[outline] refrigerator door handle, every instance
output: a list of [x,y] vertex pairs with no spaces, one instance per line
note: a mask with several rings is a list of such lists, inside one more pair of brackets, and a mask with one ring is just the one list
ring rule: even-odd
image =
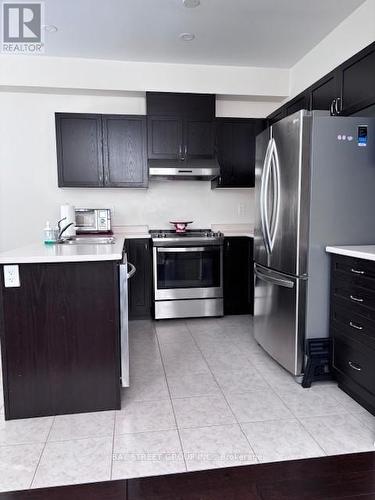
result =
[[271,152],[272,158],[271,163],[274,188],[273,209],[271,226],[270,233],[270,247],[271,253],[273,250],[276,236],[278,228],[280,209],[280,196],[281,192],[280,181],[280,168],[279,159],[276,142],[272,139],[273,143]]
[[266,274],[260,271],[258,267],[255,264],[254,268],[254,272],[257,277],[262,280],[269,283],[287,288],[293,288],[295,283],[291,280],[286,279],[278,278],[270,274]]
[[262,233],[267,253],[270,254],[271,250],[270,246],[271,244],[268,220],[267,193],[268,195],[269,178],[271,165],[272,155],[272,151],[273,139],[271,138],[268,144],[264,162],[262,175],[261,180],[260,208],[261,215],[261,219]]

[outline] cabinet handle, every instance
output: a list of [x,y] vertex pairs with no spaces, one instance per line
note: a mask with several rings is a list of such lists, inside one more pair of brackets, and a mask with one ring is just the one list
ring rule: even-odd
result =
[[363,330],[363,327],[354,323],[351,320],[349,323],[350,327],[351,327],[357,330]]
[[[342,109],[341,102],[341,98],[339,97],[335,99],[335,112],[338,116],[341,113]],[[340,107],[339,105],[340,102]]]
[[354,363],[353,362],[349,360],[348,363],[351,368],[357,371],[362,371],[362,369],[358,364]]
[[334,100],[331,103],[330,108],[330,112],[331,116],[334,116],[335,114],[335,110],[334,112],[336,101],[336,99],[332,99]]
[[363,298],[359,298],[352,295],[350,295],[350,299],[353,301],[361,303],[365,300]]
[[365,271],[358,270],[353,268],[351,268],[351,272],[357,274],[364,275],[365,273]]
[[183,159],[182,154],[182,144],[180,144],[179,147],[179,159],[181,160]]
[[187,145],[185,145],[184,152],[184,159],[187,158],[188,150]]

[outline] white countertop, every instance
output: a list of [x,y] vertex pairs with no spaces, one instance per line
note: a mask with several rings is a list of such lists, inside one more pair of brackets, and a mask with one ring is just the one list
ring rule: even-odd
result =
[[73,262],[100,261],[112,261],[121,260],[125,237],[121,236],[115,236],[116,240],[114,244],[79,244],[75,245],[63,244],[50,244],[38,243],[0,253],[0,264],[48,263]]
[[216,232],[218,231],[223,232],[224,236],[233,237],[247,237],[254,238],[254,228],[253,224],[212,224],[211,229]]
[[362,259],[375,261],[375,245],[367,245],[359,246],[355,245],[353,246],[327,246],[326,249],[327,252],[330,253],[352,257]]

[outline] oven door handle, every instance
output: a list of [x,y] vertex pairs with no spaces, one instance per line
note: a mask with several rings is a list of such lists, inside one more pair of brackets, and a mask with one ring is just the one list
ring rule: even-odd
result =
[[178,252],[182,253],[189,252],[202,252],[209,251],[213,248],[218,247],[213,245],[208,245],[210,246],[200,247],[157,247],[157,251],[160,253],[174,253]]

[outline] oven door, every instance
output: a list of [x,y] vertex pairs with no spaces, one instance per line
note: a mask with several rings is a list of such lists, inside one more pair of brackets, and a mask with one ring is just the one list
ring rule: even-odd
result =
[[154,280],[155,300],[195,299],[196,298],[219,298],[223,297],[223,285],[222,280],[223,272],[223,257],[222,246],[210,245],[211,246],[191,247],[154,247],[153,251],[154,265]]

